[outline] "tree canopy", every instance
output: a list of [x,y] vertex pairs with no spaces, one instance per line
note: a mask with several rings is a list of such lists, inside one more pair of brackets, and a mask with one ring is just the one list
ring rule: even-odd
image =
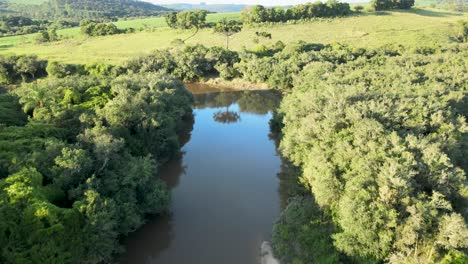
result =
[[[133,231],[144,223],[146,215],[163,213],[168,206],[170,195],[164,183],[158,177],[158,167],[179,150],[177,132],[183,118],[191,113],[190,104],[191,99],[181,83],[165,75],[153,73],[127,74],[97,65],[91,65],[80,71],[62,73],[59,63],[50,63],[46,70],[51,74],[48,78],[23,83],[9,94],[0,94],[0,206],[0,263],[74,263],[78,260],[85,263],[96,263],[111,262],[116,254],[120,252],[119,238]],[[29,56],[23,65],[8,73],[13,76],[24,74],[26,81],[37,76],[36,71],[25,66],[34,64]]]

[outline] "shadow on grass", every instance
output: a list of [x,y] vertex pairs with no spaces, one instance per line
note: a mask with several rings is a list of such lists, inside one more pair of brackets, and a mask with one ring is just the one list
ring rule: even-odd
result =
[[14,46],[13,44],[3,44],[5,45],[0,45],[0,50],[5,50],[10,48]]
[[412,8],[407,10],[403,9],[395,9],[383,11],[365,12],[357,12],[352,14],[352,16],[391,16],[393,12],[394,13],[404,13],[413,14],[421,16],[432,17],[442,17],[459,16],[463,16],[463,14],[458,12],[452,11],[454,12],[439,10],[434,10],[418,8]]
[[388,16],[393,15],[390,12],[386,11],[376,11],[372,12],[356,12],[351,14],[350,16],[360,17],[361,16]]
[[433,17],[442,17],[459,16],[463,16],[463,14],[455,12],[449,12],[440,10],[434,10],[415,8],[413,8],[409,10],[393,10],[394,12],[409,13],[418,15],[422,16]]

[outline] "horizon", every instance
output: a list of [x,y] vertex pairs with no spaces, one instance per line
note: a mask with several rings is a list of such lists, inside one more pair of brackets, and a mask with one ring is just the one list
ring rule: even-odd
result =
[[[231,3],[221,0],[207,0],[203,1],[195,0],[162,0],[164,1],[156,0],[141,0],[143,1],[152,3],[156,5],[180,4],[188,4],[197,5],[201,4],[212,5],[258,5],[256,4],[267,6],[285,6],[302,4],[310,2],[316,2],[309,0],[285,0],[271,1],[245,0],[239,1],[235,3]],[[358,3],[365,3],[370,2],[365,0],[350,0],[348,1],[341,1],[339,2]]]

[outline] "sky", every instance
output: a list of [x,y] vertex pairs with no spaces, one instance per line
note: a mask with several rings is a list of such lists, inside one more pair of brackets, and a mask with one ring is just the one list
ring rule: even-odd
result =
[[[197,0],[144,0],[156,4],[163,4],[182,3],[199,4],[200,2],[204,2],[208,4],[247,4],[251,5],[258,4],[269,6],[286,5],[292,5],[310,2],[315,2],[315,0],[278,0],[274,1],[262,0],[239,0],[235,1],[231,0],[201,0],[203,1]],[[368,2],[365,0],[349,0],[345,2]]]

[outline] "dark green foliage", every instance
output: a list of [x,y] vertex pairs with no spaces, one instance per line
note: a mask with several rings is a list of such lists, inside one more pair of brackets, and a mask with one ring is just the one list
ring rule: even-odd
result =
[[248,24],[270,22],[284,22],[292,20],[304,20],[319,17],[330,17],[345,16],[351,13],[350,7],[348,3],[341,3],[335,0],[329,0],[325,3],[318,1],[314,3],[309,3],[298,5],[285,9],[276,7],[274,8],[265,8],[264,6],[258,5],[248,7],[242,11],[242,21]]
[[255,34],[256,36],[266,38],[271,39],[272,37],[271,33],[265,32],[255,32]]
[[44,61],[38,60],[36,56],[30,55],[22,55],[20,56],[0,56],[0,84],[12,84],[21,80],[27,81],[40,77],[47,75],[45,70],[47,63]]
[[51,0],[39,5],[10,5],[8,9],[21,13],[27,16],[44,19],[53,20],[57,20],[64,19],[70,21],[80,21],[84,19],[99,20],[107,20],[122,17],[135,17],[160,15],[170,10],[147,2],[130,0]]
[[82,20],[80,23],[80,27],[81,33],[90,36],[103,36],[119,34],[124,32],[123,30],[119,30],[113,23],[99,23],[93,22],[89,20]]
[[386,10],[397,9],[408,9],[414,6],[415,1],[413,0],[372,0],[370,4],[371,7],[376,11]]
[[9,94],[0,94],[0,126],[21,126],[27,123],[27,117],[22,110],[17,97],[13,95]]
[[[90,75],[69,75],[59,71],[49,71],[60,79],[51,77],[31,83],[25,83],[12,94],[0,94],[0,110],[6,116],[0,115],[0,261],[4,263],[77,263],[105,263],[112,262],[115,254],[120,253],[119,238],[133,231],[144,223],[146,215],[162,213],[168,206],[169,194],[164,183],[157,176],[159,166],[179,150],[179,145],[176,133],[182,118],[190,112],[190,97],[180,82],[160,74],[111,75],[116,72],[113,68],[100,65],[85,67]],[[21,105],[30,118],[21,112]],[[56,68],[62,69],[60,64],[54,64]]]
[[354,8],[355,11],[359,13],[363,11],[364,10],[364,6],[360,5],[355,5]]
[[59,38],[55,28],[53,28],[49,30],[44,30],[38,33],[40,34],[36,37],[36,41],[40,43],[47,42],[53,42],[58,40]]
[[0,16],[0,34],[1,36],[29,34],[38,32],[42,30],[46,30],[48,26],[49,22],[42,20],[34,20],[30,18],[21,16],[8,15],[6,16]]
[[198,33],[199,29],[206,25],[206,21],[207,11],[205,10],[193,10],[195,11],[172,12],[166,15],[166,22],[170,28],[176,28],[186,30],[195,29],[194,34],[190,36],[186,39],[184,41],[194,36]]
[[317,263],[330,264],[341,263],[338,251],[334,248],[332,239],[330,237],[333,232],[333,225],[331,219],[324,215],[321,210],[312,198],[301,198],[297,197],[290,200],[288,205],[276,222],[273,229],[272,241],[275,253],[279,256],[282,263],[293,263],[298,264]]

